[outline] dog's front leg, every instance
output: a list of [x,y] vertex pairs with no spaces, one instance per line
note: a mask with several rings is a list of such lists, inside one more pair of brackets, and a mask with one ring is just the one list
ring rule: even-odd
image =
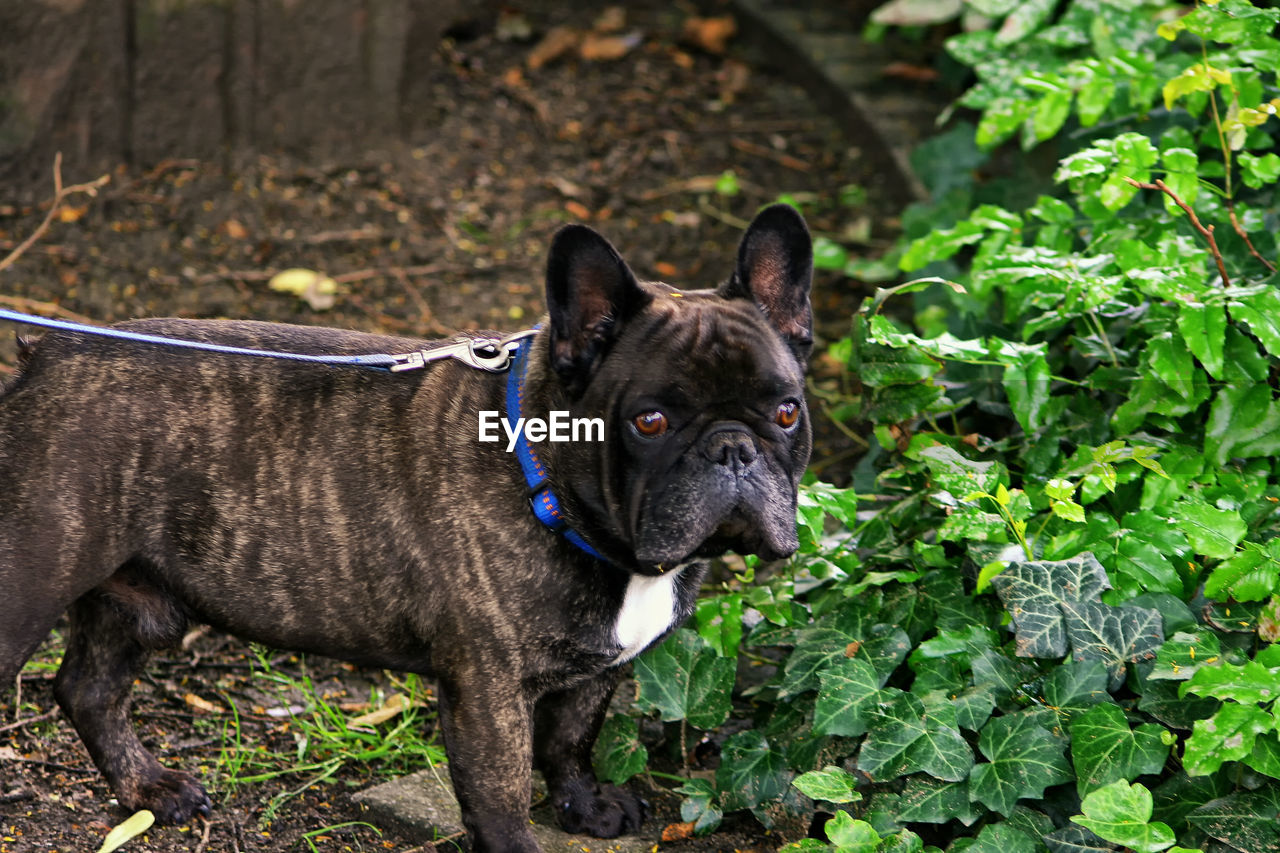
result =
[[461,809],[463,822],[470,835],[475,853],[506,851],[513,853],[537,853],[540,849],[529,826],[529,810],[531,799],[532,737],[531,703],[519,685],[477,685],[465,679],[460,683],[441,682],[439,713],[453,784]]
[[534,745],[536,765],[546,780],[558,820],[567,832],[589,834],[603,839],[638,830],[644,816],[643,802],[631,793],[612,785],[600,785],[594,773],[591,760],[592,748],[607,712],[610,697],[617,682],[617,668],[569,689],[545,695],[536,704]]

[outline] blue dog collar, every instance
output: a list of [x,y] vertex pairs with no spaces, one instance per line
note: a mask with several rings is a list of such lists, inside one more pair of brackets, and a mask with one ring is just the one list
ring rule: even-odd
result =
[[[578,533],[569,527],[562,514],[558,498],[546,483],[546,471],[541,461],[521,430],[518,435],[515,451],[527,485],[530,491],[530,502],[534,515],[542,524],[562,536],[581,551],[599,560],[605,559]],[[514,354],[507,381],[506,404],[507,422],[514,433],[523,409],[523,397],[524,379],[532,338],[523,338]]]

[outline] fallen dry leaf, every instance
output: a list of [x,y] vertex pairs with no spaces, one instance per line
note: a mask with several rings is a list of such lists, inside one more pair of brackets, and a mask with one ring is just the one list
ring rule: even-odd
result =
[[315,271],[301,268],[292,268],[280,272],[270,279],[268,286],[271,290],[293,294],[307,303],[313,310],[322,311],[333,307],[336,303],[337,283],[331,278]]
[[657,273],[665,278],[674,278],[678,276],[679,272],[677,267],[669,262],[659,261],[654,264],[654,268]]
[[77,221],[83,217],[88,209],[88,205],[80,206],[63,205],[59,208],[57,216],[58,221],[62,223],[72,223]]
[[155,816],[151,811],[143,809],[137,812],[115,827],[108,833],[97,853],[111,853],[124,845],[129,841],[150,829],[155,822]]
[[565,210],[578,219],[583,220],[589,220],[591,217],[591,211],[584,205],[577,201],[569,200],[564,204]]
[[189,706],[205,713],[217,714],[222,713],[222,709],[217,705],[193,693],[187,693],[182,697]]
[[634,31],[625,35],[620,36],[589,33],[584,36],[578,47],[579,56],[583,59],[589,61],[609,61],[619,59],[626,55],[643,41],[643,35],[638,31]]
[[663,842],[671,842],[691,839],[694,835],[695,824],[691,822],[685,823],[675,823],[667,825],[663,830],[661,838]]
[[737,32],[736,20],[731,16],[719,17],[692,17],[685,20],[682,30],[682,40],[709,53],[719,55],[725,52],[728,42]]
[[349,726],[374,726],[391,719],[409,708],[410,704],[406,697],[398,693],[392,693],[384,702],[380,708],[347,721]]
[[221,229],[229,238],[236,240],[241,240],[245,239],[249,236],[247,228],[235,219],[230,219],[222,224]]
[[531,70],[535,70],[557,59],[577,47],[583,37],[578,31],[568,27],[558,26],[548,31],[541,41],[532,48],[527,56],[526,63]]

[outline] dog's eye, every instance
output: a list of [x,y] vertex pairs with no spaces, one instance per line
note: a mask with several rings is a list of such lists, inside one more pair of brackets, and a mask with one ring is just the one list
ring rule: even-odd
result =
[[667,417],[661,412],[656,410],[637,415],[632,421],[639,434],[646,437],[655,437],[665,433],[668,427]]
[[789,429],[795,425],[799,418],[800,409],[798,404],[794,401],[786,401],[778,406],[775,415],[775,422],[785,429]]

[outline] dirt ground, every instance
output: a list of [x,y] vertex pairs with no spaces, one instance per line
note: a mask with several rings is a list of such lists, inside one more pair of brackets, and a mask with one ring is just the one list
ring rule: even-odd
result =
[[[530,69],[530,52],[550,27],[567,22],[572,3],[527,3],[518,8],[533,30],[531,41],[506,41],[492,33],[444,45],[420,129],[409,144],[344,162],[317,163],[284,153],[202,162],[181,157],[117,173],[97,198],[68,199],[41,242],[0,278],[0,306],[106,322],[141,316],[234,317],[436,336],[457,328],[525,329],[542,311],[541,272],[549,237],[564,221],[587,221],[611,239],[640,276],[689,286],[715,286],[728,275],[741,228],[757,208],[785,193],[801,201],[814,233],[859,239],[869,252],[892,236],[895,212],[877,201],[897,193],[860,160],[858,147],[765,57],[734,38],[723,55],[686,43],[679,34],[690,9],[653,0],[629,4],[620,34],[628,50],[620,59],[588,61],[573,54]],[[227,699],[246,709],[239,722],[242,749],[289,750],[295,739],[287,721],[266,712],[276,702],[255,692],[248,646],[207,633],[155,661],[135,692],[138,726],[164,763],[201,772],[217,804],[211,822],[155,829],[125,849],[176,851],[416,850],[434,848],[359,824],[304,838],[304,833],[361,819],[348,794],[404,769],[386,761],[352,762],[319,784],[300,773],[227,788],[218,781],[235,746]],[[21,704],[10,689],[0,693],[0,852],[95,850],[110,827],[126,818],[51,697],[51,677],[59,653],[55,636],[21,678]],[[283,654],[275,662],[286,673],[308,676],[328,698],[350,705],[395,688],[390,676],[315,657],[302,662]],[[829,341],[846,332],[849,312],[866,288],[836,276],[820,273],[814,290],[819,335]],[[321,272],[339,285],[332,308],[321,312],[297,296],[268,289],[272,274],[293,266]],[[773,849],[779,842],[748,819],[736,819],[711,840],[666,844],[663,849]],[[0,199],[0,257],[33,231],[46,211]],[[678,798],[636,780],[664,822],[677,821]],[[11,372],[17,358],[13,335],[0,329],[0,371]],[[268,815],[273,796],[301,788],[301,792]]]

